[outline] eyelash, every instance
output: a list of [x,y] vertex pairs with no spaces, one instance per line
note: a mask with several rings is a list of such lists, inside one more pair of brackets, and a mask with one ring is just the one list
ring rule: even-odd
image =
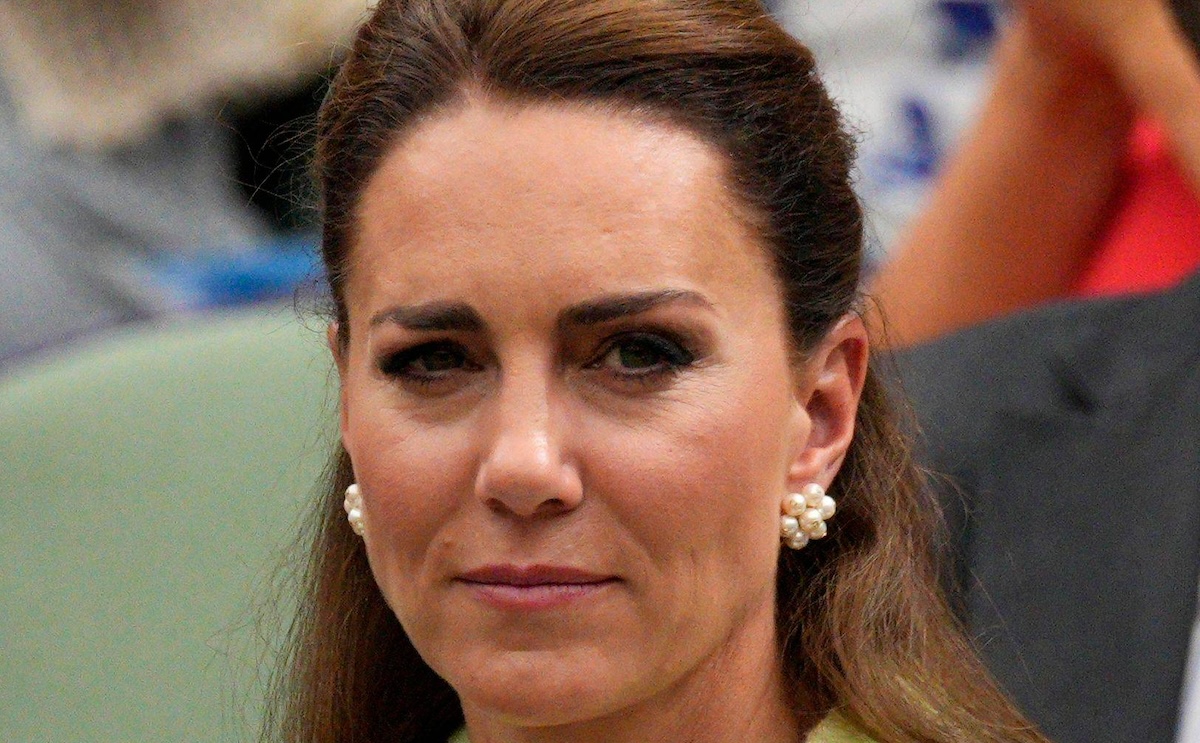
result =
[[[693,365],[696,361],[696,355],[687,342],[668,331],[625,331],[606,339],[601,349],[583,368],[599,370],[604,369],[606,360],[615,352],[634,350],[644,353],[648,352],[655,363],[643,367],[611,369],[613,373],[625,381],[648,385],[653,385]],[[381,374],[420,387],[429,387],[458,372],[481,370],[482,366],[471,361],[468,353],[458,342],[439,340],[419,344],[381,358],[377,365]],[[438,370],[421,370],[417,365],[423,361],[427,363],[435,353],[451,353],[454,366]]]
[[694,364],[697,356],[686,343],[672,334],[661,331],[651,332],[639,331],[622,333],[607,340],[603,348],[585,368],[600,369],[604,367],[605,361],[612,353],[621,351],[623,346],[633,346],[641,352],[649,351],[658,360],[650,366],[615,371],[621,378],[639,383],[652,384],[673,375]]
[[[481,366],[470,361],[465,349],[459,344],[448,341],[433,341],[420,344],[383,357],[379,363],[379,370],[383,375],[421,386],[428,387],[442,380],[450,373],[466,370],[471,371],[480,370]],[[445,370],[418,370],[415,365],[422,360],[428,361],[435,352],[453,353],[462,364]]]

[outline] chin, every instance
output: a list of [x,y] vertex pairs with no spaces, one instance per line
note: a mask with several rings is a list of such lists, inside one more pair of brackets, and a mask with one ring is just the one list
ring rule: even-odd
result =
[[620,680],[593,660],[580,658],[578,653],[539,650],[505,652],[482,663],[473,663],[459,674],[454,668],[445,677],[458,694],[464,708],[503,719],[509,724],[525,727],[548,727],[599,718],[615,712],[628,702],[632,685],[627,664]]

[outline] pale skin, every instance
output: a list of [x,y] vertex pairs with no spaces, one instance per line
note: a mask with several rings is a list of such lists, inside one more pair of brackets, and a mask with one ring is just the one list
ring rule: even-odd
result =
[[1116,186],[1134,110],[1149,114],[1163,124],[1178,162],[1200,195],[1200,67],[1161,0],[1028,0],[1017,4],[1017,17],[996,52],[994,85],[980,117],[940,177],[928,203],[876,277],[871,288],[887,316],[890,342],[900,346],[912,344],[1062,295],[1093,248]]
[[[867,340],[861,320],[848,316],[798,362],[786,336],[780,290],[764,249],[741,215],[716,151],[685,130],[591,107],[505,104],[475,96],[408,132],[373,175],[362,200],[346,295],[350,328],[346,347],[330,336],[342,383],[341,432],[364,496],[368,557],[381,591],[423,657],[459,694],[473,743],[578,741],[799,741],[816,718],[796,716],[797,700],[786,698],[773,623],[780,498],[812,481],[829,486],[849,445],[866,366]],[[486,565],[569,567],[597,579],[579,590],[481,586],[462,577]]]

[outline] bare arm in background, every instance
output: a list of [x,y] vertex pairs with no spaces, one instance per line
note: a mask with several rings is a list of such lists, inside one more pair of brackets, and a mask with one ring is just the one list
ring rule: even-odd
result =
[[1162,123],[1167,131],[1173,151],[1196,192],[1200,195],[1200,62],[1172,17],[1169,6],[1160,0],[1023,0],[1035,22],[1065,28],[1096,50],[1108,63],[1129,99],[1142,111]]
[[1091,249],[1116,185],[1134,107],[1162,121],[1181,164],[1200,194],[1200,68],[1162,0],[1026,0],[1018,6],[1017,17],[997,48],[993,87],[978,120],[942,174],[927,205],[870,287],[887,316],[889,340],[898,347],[912,344],[1063,294]]

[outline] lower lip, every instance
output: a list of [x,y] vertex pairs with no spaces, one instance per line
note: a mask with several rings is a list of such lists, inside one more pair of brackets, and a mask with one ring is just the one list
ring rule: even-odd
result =
[[591,583],[558,583],[531,585],[521,585],[460,581],[476,598],[484,603],[496,608],[507,610],[527,611],[551,609],[569,606],[598,596],[615,584],[615,579]]

